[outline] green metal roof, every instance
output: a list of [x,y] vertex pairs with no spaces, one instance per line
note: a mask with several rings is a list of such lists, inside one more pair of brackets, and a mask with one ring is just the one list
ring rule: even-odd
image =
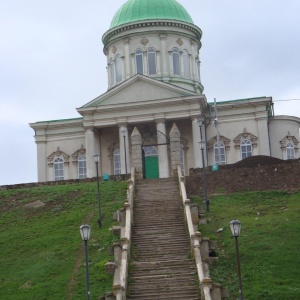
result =
[[128,0],[116,13],[113,18],[111,23],[110,28],[116,27],[124,24],[136,21],[151,20],[176,20],[188,23],[193,23],[193,21],[189,14],[183,6],[175,0]]

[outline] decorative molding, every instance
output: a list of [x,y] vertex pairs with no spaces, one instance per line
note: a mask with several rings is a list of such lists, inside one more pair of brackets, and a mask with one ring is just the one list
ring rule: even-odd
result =
[[281,146],[281,149],[286,149],[286,145],[288,142],[292,142],[294,144],[294,148],[295,150],[299,148],[297,147],[299,143],[299,142],[295,137],[290,135],[290,132],[288,132],[288,135],[283,138],[280,142]]
[[80,155],[84,155],[86,154],[86,150],[82,144],[80,149],[79,149],[71,155],[72,159],[75,161],[79,160],[78,159],[79,154]]
[[140,42],[143,46],[146,46],[149,42],[149,40],[148,39],[144,37],[144,38],[141,39]]
[[[214,148],[214,146],[217,142],[217,138],[216,136],[212,138],[207,142],[207,148],[209,152],[212,152]],[[227,151],[231,150],[230,149],[230,139],[227,138],[227,137],[220,135],[220,142],[222,142],[224,144],[226,152]]]
[[240,147],[241,140],[248,139],[250,140],[253,148],[257,147],[258,141],[257,143],[258,137],[250,133],[248,133],[246,128],[244,128],[243,133],[239,134],[234,140],[235,145],[235,149],[239,149]]
[[54,159],[54,157],[58,157],[62,156],[64,160],[64,163],[68,163],[69,159],[70,156],[64,152],[59,149],[61,148],[57,147],[57,150],[47,157],[48,163],[48,164],[52,164]]
[[178,38],[177,41],[176,41],[179,46],[182,46],[184,43],[181,38]]

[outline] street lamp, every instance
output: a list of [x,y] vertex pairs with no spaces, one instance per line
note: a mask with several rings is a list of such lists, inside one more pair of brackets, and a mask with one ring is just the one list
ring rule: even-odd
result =
[[89,279],[88,260],[88,250],[87,243],[89,239],[90,235],[91,228],[89,225],[85,224],[80,226],[80,233],[83,241],[84,241],[85,252],[85,256],[86,274],[86,299],[89,300],[90,298],[90,294]]
[[123,127],[121,131],[122,133],[124,143],[124,147],[125,159],[125,174],[127,174],[127,160],[126,145],[126,140],[125,142],[126,136],[126,129],[124,128]]
[[243,300],[242,287],[241,269],[240,266],[239,248],[238,243],[238,237],[240,236],[241,226],[241,222],[235,219],[230,222],[230,227],[232,234],[235,239],[236,243],[236,249],[237,263],[239,282],[239,300]]
[[100,160],[100,155],[98,154],[94,154],[93,156],[96,167],[97,181],[98,198],[98,209],[99,213],[98,224],[101,229],[102,226],[101,213],[100,196],[100,192],[99,175],[98,167]]
[[199,144],[201,152],[202,162],[203,181],[204,189],[204,195],[206,206],[206,212],[209,212],[209,202],[207,194],[207,193],[206,174],[204,156],[204,150],[206,147],[206,143],[202,138],[202,126],[204,125],[204,121],[203,117],[199,117],[197,120],[200,132],[200,140]]

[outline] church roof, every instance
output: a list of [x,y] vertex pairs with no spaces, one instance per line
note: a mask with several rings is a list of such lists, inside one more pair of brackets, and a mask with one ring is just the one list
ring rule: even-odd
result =
[[111,22],[110,29],[118,26],[136,21],[151,20],[176,20],[184,22],[193,24],[193,20],[189,14],[183,6],[175,0],[128,0],[116,13],[113,18]]

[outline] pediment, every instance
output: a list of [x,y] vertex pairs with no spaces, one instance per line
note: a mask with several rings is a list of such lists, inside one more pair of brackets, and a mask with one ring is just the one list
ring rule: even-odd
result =
[[198,95],[197,93],[175,86],[171,84],[162,82],[155,79],[151,78],[141,75],[137,75],[132,78],[119,85],[105,93],[83,106],[82,108],[102,106],[111,105],[115,105],[127,103],[144,102],[144,101],[159,100],[188,96],[193,96]]

